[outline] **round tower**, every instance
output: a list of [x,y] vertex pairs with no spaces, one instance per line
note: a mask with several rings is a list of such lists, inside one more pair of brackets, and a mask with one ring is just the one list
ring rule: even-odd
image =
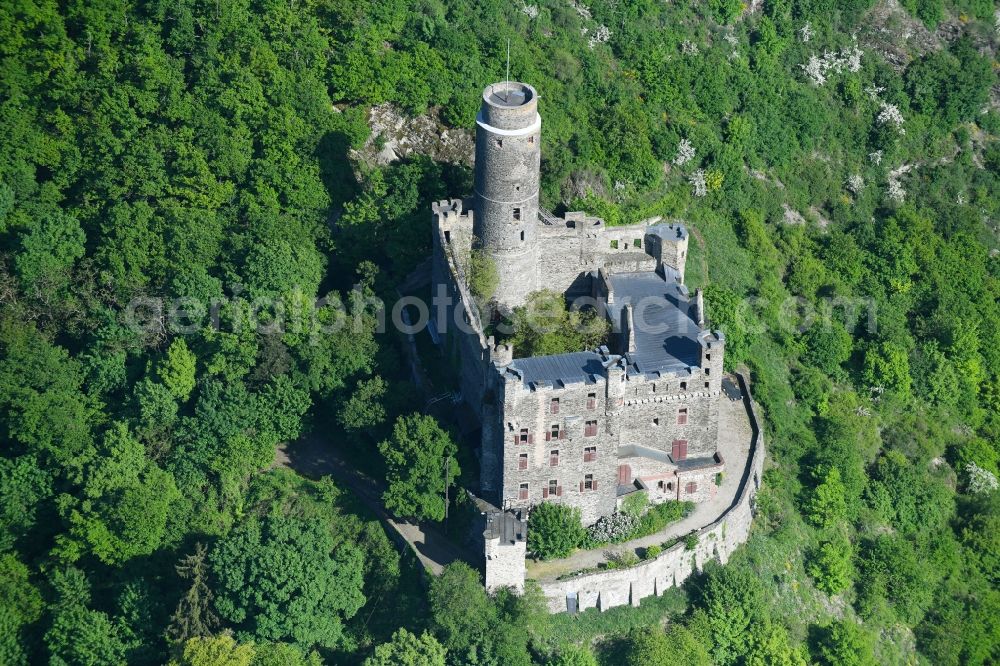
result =
[[498,270],[499,282],[495,297],[500,305],[510,307],[522,305],[530,292],[537,290],[537,259],[535,238],[538,219],[538,199],[540,175],[540,139],[541,119],[537,111],[538,94],[532,86],[517,82],[503,82],[490,85],[484,90],[481,109],[477,117],[473,228],[478,244],[493,260]]

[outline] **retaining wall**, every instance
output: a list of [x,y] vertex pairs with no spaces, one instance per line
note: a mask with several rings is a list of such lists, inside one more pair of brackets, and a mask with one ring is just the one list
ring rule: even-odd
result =
[[751,422],[752,436],[749,458],[734,502],[718,520],[698,531],[698,544],[693,550],[688,550],[683,542],[677,543],[654,559],[630,568],[597,572],[563,580],[542,583],[541,588],[547,601],[549,611],[554,613],[592,608],[603,610],[628,604],[638,606],[642,598],[662,594],[668,588],[679,585],[696,570],[700,571],[706,562],[714,559],[724,564],[739,545],[745,542],[749,535],[756,495],[762,477],[765,449],[760,424],[745,376],[737,375],[745,406]]

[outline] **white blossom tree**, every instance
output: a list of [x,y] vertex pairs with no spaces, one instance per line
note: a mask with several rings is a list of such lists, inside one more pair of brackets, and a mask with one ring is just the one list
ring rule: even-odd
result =
[[876,119],[878,124],[882,125],[889,124],[893,125],[900,135],[905,134],[904,121],[902,114],[895,105],[882,101],[880,104],[880,111]]
[[704,197],[707,193],[707,188],[704,171],[700,169],[691,174],[689,181],[693,187],[693,193],[695,197]]
[[602,24],[596,30],[589,38],[588,46],[592,49],[598,44],[607,42],[611,38],[612,34],[608,27]]
[[855,195],[859,194],[864,189],[864,181],[860,174],[853,174],[847,177],[846,182],[847,188]]
[[995,475],[988,471],[980,467],[974,463],[970,462],[966,466],[965,470],[968,476],[967,488],[970,493],[975,494],[985,494],[997,490],[1000,485]]
[[694,158],[696,151],[694,147],[687,138],[682,138],[679,143],[676,156],[673,161],[674,164],[678,166],[682,166]]

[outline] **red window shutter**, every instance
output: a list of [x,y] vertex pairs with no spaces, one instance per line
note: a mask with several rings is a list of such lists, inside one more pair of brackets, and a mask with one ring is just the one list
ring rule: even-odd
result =
[[580,481],[579,486],[579,491],[582,493],[584,490],[584,481]]
[[556,495],[561,497],[562,495],[562,486],[557,486],[556,491]]
[[565,439],[566,433],[565,429],[561,429],[558,435],[558,439]]
[[528,434],[527,443],[530,444],[528,445],[533,444],[533,434],[528,433],[530,434]]
[[522,488],[523,489],[519,489],[519,499],[523,500],[527,500],[528,498],[528,489]]
[[519,443],[519,438],[518,434],[515,433],[513,436],[513,444],[516,445]]
[[548,488],[543,486],[542,491],[542,498],[544,499],[548,498],[549,492]]
[[672,444],[672,457],[675,462],[685,460],[687,456],[687,440],[674,440]]
[[547,431],[545,434],[545,441],[550,441],[551,437],[550,433]]
[[598,488],[598,481],[595,479],[592,483],[592,490],[595,490],[595,492]]

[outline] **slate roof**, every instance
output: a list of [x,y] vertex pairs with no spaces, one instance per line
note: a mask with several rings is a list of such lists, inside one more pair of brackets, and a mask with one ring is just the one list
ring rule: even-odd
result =
[[584,383],[594,384],[604,372],[604,359],[599,353],[583,351],[556,355],[522,358],[513,360],[508,367],[519,373],[524,384],[528,385],[549,382],[558,388],[567,384]]
[[615,300],[609,306],[609,315],[615,321],[621,321],[621,312],[626,304],[632,304],[636,342],[636,351],[626,355],[627,371],[628,376],[676,373],[699,365],[701,345],[699,341],[700,329],[693,317],[694,304],[689,298],[686,288],[669,275],[667,280],[654,272],[613,273],[609,277]]
[[[627,303],[632,305],[637,350],[625,355],[627,376],[646,375],[654,378],[666,374],[677,374],[699,365],[701,344],[699,338],[702,331],[694,319],[694,304],[684,286],[677,282],[677,273],[666,267],[667,279],[653,271],[614,273],[608,277],[614,294],[613,303],[608,304],[608,316],[615,322],[620,322],[622,310]],[[608,361],[608,357],[593,350],[562,354],[514,359],[507,368],[518,375],[526,386],[552,385],[557,388],[576,383],[596,383]]]

